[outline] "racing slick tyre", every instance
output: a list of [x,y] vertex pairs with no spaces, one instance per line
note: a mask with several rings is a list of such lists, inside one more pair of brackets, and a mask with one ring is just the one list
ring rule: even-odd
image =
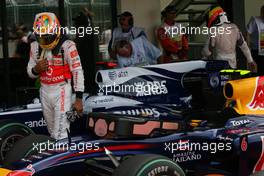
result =
[[114,172],[112,176],[149,176],[147,175],[156,176],[185,176],[184,172],[183,171],[176,163],[172,161],[168,158],[163,156],[151,154],[146,154],[142,155],[139,155],[133,156],[123,161],[117,168]]
[[27,156],[38,152],[38,148],[36,149],[35,150],[36,145],[45,142],[50,141],[52,142],[56,140],[48,136],[42,135],[37,135],[33,134],[26,137],[25,137],[17,142],[11,150],[7,153],[6,157],[3,162],[5,167],[7,167],[12,163],[21,159]]
[[25,125],[21,123],[16,122],[9,120],[4,120],[0,121],[0,163],[2,163],[5,158],[6,154],[11,150],[15,143],[26,136],[27,136],[34,133],[30,128]]

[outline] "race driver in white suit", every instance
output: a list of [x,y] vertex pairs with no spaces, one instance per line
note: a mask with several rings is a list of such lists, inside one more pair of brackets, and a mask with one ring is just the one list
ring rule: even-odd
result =
[[[39,78],[41,83],[40,96],[44,117],[47,123],[48,130],[51,136],[57,140],[62,139],[67,137],[67,130],[71,126],[66,116],[66,112],[71,110],[72,107],[79,113],[83,112],[82,96],[84,89],[84,77],[80,59],[74,42],[68,39],[62,32],[59,21],[55,14],[46,12],[36,14],[35,20],[33,25],[34,33],[36,37],[36,41],[31,43],[30,58],[27,68],[28,75],[32,78]],[[73,87],[76,95],[76,99],[72,106],[72,88],[71,81],[73,81]]]

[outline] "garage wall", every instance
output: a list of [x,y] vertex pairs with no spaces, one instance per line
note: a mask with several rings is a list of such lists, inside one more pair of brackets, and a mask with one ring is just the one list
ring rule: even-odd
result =
[[259,16],[260,14],[260,9],[263,4],[264,6],[264,1],[262,0],[245,0],[245,24],[248,24],[249,20],[250,20],[251,16]]
[[149,39],[153,42],[155,43],[156,42],[154,32],[156,27],[161,24],[160,20],[161,4],[160,0],[124,0],[119,0],[117,1],[118,5],[117,4],[118,9],[117,9],[119,14],[124,11],[130,11],[134,16],[134,20],[135,26],[143,27],[145,30]]

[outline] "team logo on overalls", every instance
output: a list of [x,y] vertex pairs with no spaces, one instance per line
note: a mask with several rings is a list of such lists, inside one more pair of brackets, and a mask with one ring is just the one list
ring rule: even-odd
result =
[[46,72],[47,75],[50,76],[52,75],[53,71],[54,70],[50,67],[49,66]]

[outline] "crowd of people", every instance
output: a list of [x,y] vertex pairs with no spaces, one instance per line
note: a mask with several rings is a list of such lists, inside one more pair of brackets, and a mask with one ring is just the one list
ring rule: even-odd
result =
[[[120,67],[133,66],[139,66],[158,63],[169,63],[171,62],[187,60],[189,48],[188,34],[177,33],[172,35],[168,33],[166,28],[178,28],[180,31],[180,24],[175,21],[177,10],[172,6],[168,6],[161,12],[162,19],[162,23],[155,33],[161,47],[160,49],[148,41],[146,34],[142,28],[134,26],[134,22],[133,15],[129,12],[122,13],[119,17],[119,21],[120,27],[114,28],[108,50],[112,59],[117,60]],[[218,60],[224,60],[228,62],[230,68],[234,69],[238,68],[237,64],[238,60],[236,52],[236,48],[239,47],[247,61],[247,68],[252,71],[255,72],[262,76],[264,72],[264,15],[264,6],[261,7],[261,15],[258,17],[252,17],[247,27],[248,36],[247,36],[246,40],[237,25],[228,20],[226,12],[219,6],[213,4],[207,16],[207,28],[213,28],[211,27],[227,29],[229,30],[215,36],[209,34],[201,53],[204,59],[212,58]]]
[[156,46],[149,41],[146,34],[142,28],[134,26],[134,22],[133,15],[127,11],[122,13],[119,17],[119,21],[120,27],[115,28],[113,31],[111,41],[110,39],[108,50],[110,54],[111,58],[118,61],[119,67],[136,66],[142,66],[151,64],[162,63],[169,63],[175,61],[186,60],[188,52],[188,40],[186,35],[179,34],[175,35],[171,35],[167,33],[165,28],[170,27],[178,27],[179,23],[176,23],[175,19],[177,10],[172,6],[168,6],[162,13],[163,23],[157,30],[156,36],[162,48],[162,51]]
[[[82,95],[85,89],[83,68],[79,53],[74,42],[58,30],[53,30],[60,28],[60,22],[54,13],[44,12],[36,15],[34,23],[34,40],[30,41],[31,45],[30,50],[29,60],[27,68],[28,75],[32,78],[39,78],[41,86],[40,91],[40,95],[44,116],[47,123],[49,132],[54,139],[61,139],[67,137],[67,129],[69,129],[70,122],[67,120],[66,113],[73,108],[77,113],[81,113],[83,109],[82,100]],[[169,6],[161,13],[163,21],[155,34],[161,46],[161,50],[149,41],[143,28],[134,26],[134,19],[132,14],[127,11],[118,16],[120,26],[113,30],[111,39],[108,48],[109,54],[113,60],[117,60],[119,67],[141,66],[159,63],[166,63],[187,60],[189,48],[188,35],[180,33],[172,35],[166,31],[169,28],[179,29],[180,24],[175,21],[177,10],[173,6]],[[248,41],[250,41],[250,50],[247,43],[238,27],[229,21],[224,10],[218,6],[212,6],[207,17],[207,24],[208,28],[214,27],[218,28],[222,27],[231,31],[218,34],[214,36],[209,35],[201,54],[205,57],[213,55],[213,59],[228,61],[230,68],[236,69],[237,65],[236,48],[239,47],[247,59],[248,68],[260,74],[264,72],[263,58],[264,56],[264,5],[261,9],[261,17],[252,17],[247,27],[247,30],[249,34]],[[71,102],[72,88],[75,90],[76,98],[72,106]],[[22,41],[29,42],[29,36],[21,36]],[[85,17],[83,21],[88,21]]]
[[[134,21],[133,14],[127,11],[124,12],[118,16],[119,27],[114,28],[112,31],[111,38],[108,44],[108,52],[111,59],[118,62],[119,67],[136,66],[142,66],[150,64],[163,63],[168,63],[178,61],[188,60],[189,47],[188,34],[177,33],[171,34],[167,32],[167,28],[180,29],[181,24],[175,21],[177,10],[174,6],[167,6],[161,13],[162,23],[156,30],[157,45],[150,42],[143,28],[134,25]],[[263,33],[264,27],[264,6],[262,6],[260,16],[256,17],[252,17],[246,27],[247,31],[246,40],[237,25],[229,21],[225,11],[219,6],[215,5],[211,7],[207,16],[207,27],[210,28],[212,27],[228,29],[232,32],[226,32],[213,36],[209,34],[201,52],[202,57],[207,59],[211,58],[219,60],[224,60],[228,61],[230,68],[236,69],[238,60],[236,53],[236,48],[239,47],[247,61],[247,68],[253,71],[257,71],[259,75],[263,75],[264,71],[264,43],[264,31]],[[30,43],[36,39],[33,34],[22,24],[16,26],[16,35],[18,39],[18,43],[15,52],[14,57],[20,57],[24,59],[28,58]]]

